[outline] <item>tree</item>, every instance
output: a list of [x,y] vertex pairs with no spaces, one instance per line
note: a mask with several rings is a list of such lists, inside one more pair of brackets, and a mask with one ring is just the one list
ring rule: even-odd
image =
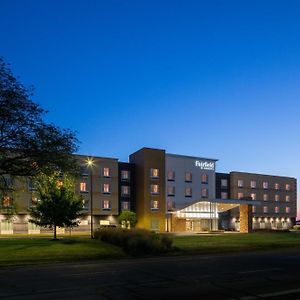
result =
[[75,194],[74,179],[70,176],[66,174],[62,176],[60,172],[55,172],[51,175],[41,174],[35,179],[35,186],[40,199],[36,205],[29,209],[30,215],[30,222],[43,227],[53,229],[54,231],[54,240],[56,240],[56,227],[67,227],[71,228],[79,225],[79,219],[82,215],[83,199]]
[[14,176],[35,176],[40,173],[50,174],[58,170],[71,172],[76,171],[77,166],[76,161],[72,153],[76,152],[78,141],[74,132],[67,129],[61,129],[53,124],[49,124],[44,121],[42,117],[47,112],[31,100],[32,94],[32,88],[27,88],[14,77],[8,65],[0,57],[0,161],[0,176],[7,174]]
[[136,213],[135,213],[131,211],[126,210],[122,211],[118,218],[119,224],[121,224],[121,226],[129,229],[135,227],[137,220]]

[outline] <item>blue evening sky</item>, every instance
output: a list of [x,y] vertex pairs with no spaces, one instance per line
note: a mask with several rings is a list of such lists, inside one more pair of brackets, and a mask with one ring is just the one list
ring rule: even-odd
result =
[[50,111],[46,120],[77,131],[81,142],[80,153],[84,154],[114,157],[127,160],[129,154],[144,146],[162,148],[172,153],[219,158],[218,171],[235,170],[293,176],[300,178],[300,16],[300,1],[294,0],[244,0],[168,1],[160,0],[138,1],[46,0],[0,0],[0,55],[12,65],[13,72],[27,85],[34,85],[36,89],[34,100]]

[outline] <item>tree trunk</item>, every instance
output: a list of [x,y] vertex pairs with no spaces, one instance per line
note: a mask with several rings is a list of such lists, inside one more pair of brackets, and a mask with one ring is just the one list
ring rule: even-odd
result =
[[57,239],[56,234],[56,225],[54,225],[54,240],[56,240]]

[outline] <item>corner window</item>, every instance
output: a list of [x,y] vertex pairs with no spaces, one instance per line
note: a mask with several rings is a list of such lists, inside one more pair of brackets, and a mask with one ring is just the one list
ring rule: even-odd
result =
[[239,188],[244,187],[244,181],[240,179],[238,181],[238,187],[241,187]]
[[269,182],[265,181],[263,183],[263,189],[268,189],[268,183]]
[[104,183],[103,186],[103,193],[106,194],[110,194],[111,192],[110,188],[110,184],[108,183]]
[[185,197],[192,197],[192,188],[190,187],[186,187],[185,190]]
[[159,201],[157,200],[151,200],[151,210],[158,210],[159,208]]
[[226,179],[221,179],[221,187],[226,188],[228,187],[228,180]]
[[125,197],[129,197],[130,195],[130,187],[128,186],[121,186],[121,196]]
[[111,208],[111,204],[109,200],[103,200],[102,203],[102,209],[105,210],[110,210]]
[[175,187],[173,186],[168,186],[167,189],[167,195],[170,196],[174,196],[175,194]]
[[252,181],[254,180],[250,181],[250,187],[252,188],[256,188],[256,181]]
[[110,177],[110,168],[106,167],[104,167],[103,170],[103,177]]
[[173,171],[168,171],[167,176],[167,180],[170,181],[174,181],[175,179],[175,172]]
[[285,199],[286,197],[286,202],[290,202],[290,195],[286,195],[286,196]]
[[192,173],[190,172],[186,172],[185,175],[185,181],[188,182],[192,182]]
[[202,174],[201,177],[201,183],[203,184],[207,184],[208,182],[208,175],[206,174]]
[[151,184],[150,186],[150,190],[151,194],[159,194],[159,185],[157,184]]
[[130,171],[126,170],[121,170],[121,180],[124,181],[129,181],[130,179]]
[[159,169],[155,168],[151,168],[150,171],[150,177],[153,179],[158,179],[159,177]]
[[286,184],[285,187],[286,191],[290,191],[291,189],[291,188],[290,184]]

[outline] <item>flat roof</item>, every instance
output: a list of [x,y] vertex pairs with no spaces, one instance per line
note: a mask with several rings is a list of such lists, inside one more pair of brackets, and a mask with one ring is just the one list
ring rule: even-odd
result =
[[117,158],[105,157],[90,155],[79,154],[75,154],[73,155],[80,157],[89,158],[104,159],[114,160],[118,161],[119,159]]
[[166,153],[166,156],[169,156],[183,158],[188,158],[192,159],[207,160],[214,161],[214,162],[218,161],[218,159],[210,158],[202,157],[194,156],[182,155],[178,154]]
[[230,174],[234,173],[241,174],[251,175],[260,176],[264,176],[273,177],[284,178],[297,179],[294,177],[287,176],[273,175],[268,174],[254,173],[248,172],[236,171],[231,171]]

